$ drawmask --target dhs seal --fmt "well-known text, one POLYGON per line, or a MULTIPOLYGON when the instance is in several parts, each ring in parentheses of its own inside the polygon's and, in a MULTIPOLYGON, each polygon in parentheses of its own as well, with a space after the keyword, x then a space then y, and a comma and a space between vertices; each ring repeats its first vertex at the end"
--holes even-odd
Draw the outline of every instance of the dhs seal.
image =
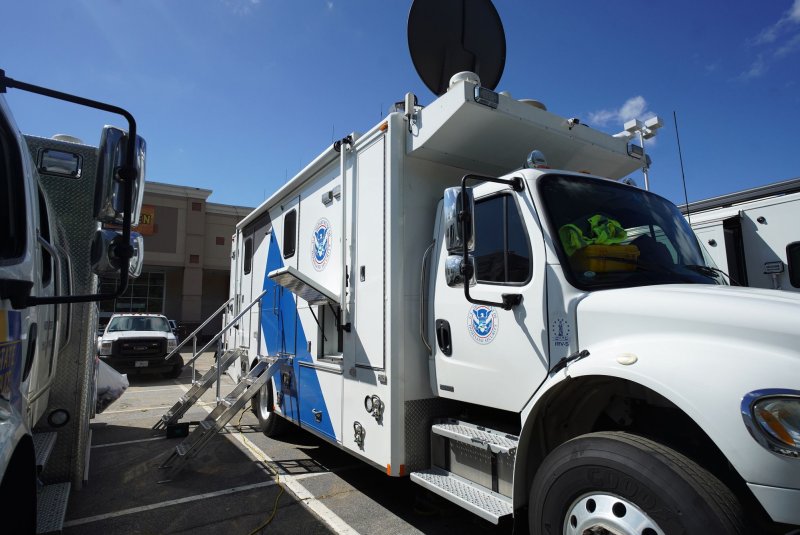
POLYGON ((325 218, 321 218, 316 225, 313 232, 311 252, 313 266, 316 271, 320 271, 324 270, 330 258, 332 250, 332 231, 330 222, 325 218))
POLYGON ((496 311, 491 307, 480 305, 474 305, 470 310, 467 320, 469 334, 475 342, 483 345, 491 343, 494 339, 499 329, 499 321, 496 311))

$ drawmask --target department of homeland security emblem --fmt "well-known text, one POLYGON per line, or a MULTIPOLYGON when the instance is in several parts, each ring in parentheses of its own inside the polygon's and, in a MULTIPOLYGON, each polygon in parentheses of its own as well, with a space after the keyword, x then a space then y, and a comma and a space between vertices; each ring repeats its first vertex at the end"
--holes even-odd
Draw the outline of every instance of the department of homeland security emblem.
POLYGON ((312 240, 312 265, 316 271, 320 271, 324 270, 330 258, 332 250, 332 231, 330 222, 325 218, 321 218, 317 223, 314 229, 312 240))
POLYGON ((474 305, 470 310, 467 320, 468 330, 473 340, 480 344, 488 344, 493 341, 499 329, 499 320, 497 316, 497 312, 491 307, 480 305, 474 305))

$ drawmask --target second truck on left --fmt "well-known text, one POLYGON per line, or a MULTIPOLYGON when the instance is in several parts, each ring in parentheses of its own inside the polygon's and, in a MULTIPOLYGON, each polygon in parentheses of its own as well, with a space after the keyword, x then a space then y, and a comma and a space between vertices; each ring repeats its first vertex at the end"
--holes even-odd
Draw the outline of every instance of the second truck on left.
POLYGON ((142 238, 130 229, 138 223, 144 186, 145 141, 136 134, 136 123, 131 114, 121 108, 11 79, 0 69, 0 508, 12 515, 20 533, 58 531, 63 520, 70 488, 80 488, 88 473, 90 438, 89 420, 95 415, 97 302, 115 298, 125 291, 129 278, 140 274, 143 257, 142 238), (91 146, 67 135, 44 138, 22 135, 2 94, 9 89, 22 90, 123 116, 128 121, 128 130, 104 126, 99 146, 91 146), (98 294, 98 275, 119 273, 115 292, 98 294))

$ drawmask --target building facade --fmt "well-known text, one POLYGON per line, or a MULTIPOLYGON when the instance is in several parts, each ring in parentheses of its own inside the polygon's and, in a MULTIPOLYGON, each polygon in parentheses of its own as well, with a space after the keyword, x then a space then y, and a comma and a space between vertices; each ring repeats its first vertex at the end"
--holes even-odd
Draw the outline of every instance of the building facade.
MULTIPOLYGON (((121 297, 100 303, 101 324, 114 312, 142 312, 159 313, 177 321, 181 336, 189 334, 228 299, 230 269, 231 239, 237 223, 251 212, 253 208, 220 204, 207 202, 212 190, 146 181, 143 207, 139 225, 133 229, 144 236, 144 264, 142 273, 137 279, 131 279, 129 287, 121 297)), ((217 318, 203 329, 203 339, 212 336, 221 328, 221 318, 217 318)), ((112 278, 101 278, 101 292, 113 291, 117 281, 112 278)))

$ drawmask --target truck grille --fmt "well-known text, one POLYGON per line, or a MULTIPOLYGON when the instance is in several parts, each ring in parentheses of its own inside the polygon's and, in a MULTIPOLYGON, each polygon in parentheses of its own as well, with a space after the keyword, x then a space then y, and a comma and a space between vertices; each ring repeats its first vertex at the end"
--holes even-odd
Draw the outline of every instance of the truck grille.
POLYGON ((114 354, 121 356, 134 356, 138 357, 147 356, 163 356, 166 352, 166 339, 160 338, 134 338, 130 339, 118 340, 114 342, 116 346, 114 354))

